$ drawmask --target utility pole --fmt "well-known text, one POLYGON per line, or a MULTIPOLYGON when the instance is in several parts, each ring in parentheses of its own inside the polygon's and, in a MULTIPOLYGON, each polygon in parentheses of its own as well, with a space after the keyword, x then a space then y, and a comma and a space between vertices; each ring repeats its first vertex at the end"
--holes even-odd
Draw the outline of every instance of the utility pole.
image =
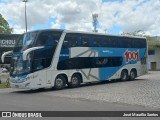
POLYGON ((93 32, 98 32, 97 27, 98 21, 97 17, 98 19, 98 14, 94 13, 96 14, 92 14, 93 21, 91 22, 93 22, 93 26, 94 28, 93 32))
POLYGON ((25 21, 26 31, 27 33, 27 13, 26 8, 26 4, 28 1, 29 0, 24 0, 21 2, 25 2, 25 21))
POLYGON ((107 29, 104 29, 105 35, 107 33, 107 29))

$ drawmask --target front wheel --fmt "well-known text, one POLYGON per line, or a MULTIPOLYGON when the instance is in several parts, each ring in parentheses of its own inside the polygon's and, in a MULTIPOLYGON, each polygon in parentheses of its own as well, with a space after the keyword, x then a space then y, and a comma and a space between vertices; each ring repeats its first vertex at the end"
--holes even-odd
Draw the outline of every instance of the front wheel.
POLYGON ((60 75, 61 76, 57 76, 55 80, 55 83, 54 88, 58 90, 65 88, 66 82, 66 81, 65 77, 64 77, 60 75))
POLYGON ((124 81, 128 80, 128 74, 126 70, 122 70, 121 75, 121 80, 124 81))

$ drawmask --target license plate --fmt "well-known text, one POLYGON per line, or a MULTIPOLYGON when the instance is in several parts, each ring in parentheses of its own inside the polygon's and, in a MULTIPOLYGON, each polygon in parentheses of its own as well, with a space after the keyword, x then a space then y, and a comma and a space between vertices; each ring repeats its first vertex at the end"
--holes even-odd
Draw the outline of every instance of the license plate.
POLYGON ((16 88, 19 88, 19 85, 15 85, 16 88))

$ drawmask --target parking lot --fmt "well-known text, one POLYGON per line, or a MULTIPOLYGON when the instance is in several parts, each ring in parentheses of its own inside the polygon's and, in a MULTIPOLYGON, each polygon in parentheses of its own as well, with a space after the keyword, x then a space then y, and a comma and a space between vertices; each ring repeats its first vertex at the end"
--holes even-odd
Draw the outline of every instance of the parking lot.
POLYGON ((130 81, 120 82, 121 81, 115 82, 108 82, 100 84, 82 85, 81 87, 73 89, 69 89, 67 88, 64 90, 54 91, 50 91, 43 93, 52 96, 60 97, 64 97, 79 100, 83 100, 101 102, 121 103, 122 103, 134 105, 143 106, 147 108, 156 109, 160 109, 160 71, 149 71, 149 74, 139 77, 135 80, 134 81, 130 81))
POLYGON ((102 83, 98 83, 86 84, 82 85, 78 88, 71 89, 67 88, 62 90, 53 90, 49 89, 45 90, 27 91, 22 92, 16 91, 12 91, 14 90, 10 88, 4 89, 0 89, 0 102, 1 110, 37 110, 96 110, 110 110, 160 110, 160 71, 150 71, 149 74, 139 77, 136 80, 132 81, 125 81, 123 82, 119 81, 115 81, 102 83))

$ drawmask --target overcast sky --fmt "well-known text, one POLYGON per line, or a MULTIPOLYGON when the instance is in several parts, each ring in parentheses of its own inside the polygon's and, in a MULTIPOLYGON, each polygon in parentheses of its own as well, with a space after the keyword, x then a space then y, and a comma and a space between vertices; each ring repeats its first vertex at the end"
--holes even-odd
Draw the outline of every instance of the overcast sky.
MULTIPOLYGON (((160 0, 28 0, 27 7, 28 30, 44 29, 49 28, 57 28, 82 31, 87 31, 91 32, 93 30, 92 21, 92 14, 97 12, 99 21, 98 28, 99 33, 105 33, 114 34, 120 34, 123 32, 131 32, 141 30, 145 32, 146 34, 160 36, 160 0)), ((24 10, 24 2, 21 0, 0 0, 0 12, 7 21, 9 22, 10 26, 14 28, 14 33, 22 33, 25 31, 24 10)))

